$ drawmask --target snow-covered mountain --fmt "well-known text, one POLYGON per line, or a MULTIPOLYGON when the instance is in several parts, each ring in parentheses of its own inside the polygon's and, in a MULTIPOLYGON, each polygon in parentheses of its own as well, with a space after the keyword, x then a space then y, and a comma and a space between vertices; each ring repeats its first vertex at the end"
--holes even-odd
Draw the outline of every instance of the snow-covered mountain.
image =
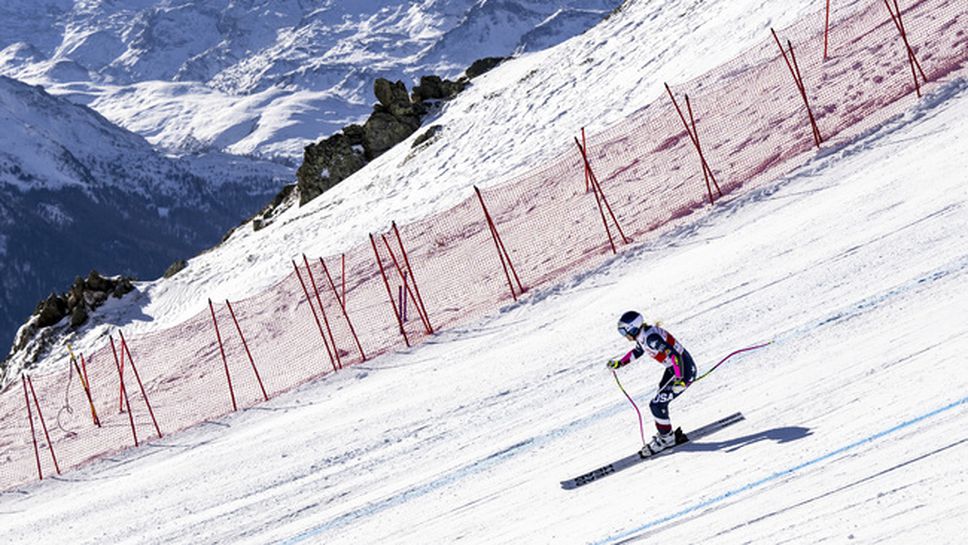
MULTIPOLYGON (((968 309, 968 193, 963 182, 968 163, 968 83, 963 62, 959 72, 930 86, 921 100, 908 96, 898 115, 844 143, 810 157, 803 168, 733 195, 702 212, 681 218, 655 238, 640 240, 610 260, 479 321, 437 333, 432 342, 367 361, 279 395, 258 407, 224 416, 0 496, 0 524, 9 543, 248 544, 469 543, 473 544, 764 543, 962 544, 968 507, 966 455, 968 309), (770 346, 738 355, 673 401, 671 419, 688 431, 740 410, 746 420, 663 456, 576 490, 562 491, 558 483, 635 452, 652 431, 648 408, 663 368, 645 358, 619 370, 621 391, 604 361, 632 347, 615 332, 615 318, 632 307, 663 321, 706 371, 726 354, 768 339, 770 346)), ((674 83, 703 73, 803 14, 815 15, 819 3, 746 0, 637 2, 575 41, 500 65, 443 109, 440 138, 416 154, 406 145, 383 155, 332 190, 259 232, 244 229, 170 280, 142 284, 139 301, 123 300, 101 315, 127 331, 141 332, 179 322, 204 307, 205 297, 234 299, 260 291, 281 277, 297 254, 332 255, 394 219, 402 222, 446 209, 475 183, 494 183, 515 169, 533 168, 566 145, 584 124, 593 132, 660 96, 664 78, 674 83)), ((19 452, 33 453, 20 393, 13 388, 9 422, 16 421, 19 452)), ((292 373, 292 361, 277 357, 258 360, 267 378, 292 373)), ((80 437, 92 431, 75 383, 74 419, 80 437)), ((100 378, 98 396, 113 408, 118 401, 117 383, 100 378)), ((945 28, 964 46, 964 15, 945 28)), ((222 381, 205 393, 229 406, 222 381)), ((77 341, 93 348, 102 330, 77 341)), ((83 444, 59 428, 61 443, 83 444)), ((173 403, 157 411, 182 414, 183 407, 173 403)), ((895 43, 892 61, 903 62, 903 48, 895 43)), ((947 14, 965 13, 951 0, 947 14)), ((216 365, 213 350, 200 365, 216 365)), ((885 12, 878 24, 893 30, 885 12)), ((884 47, 874 61, 888 62, 884 47)), ((51 460, 40 453, 49 476, 51 460)))
POLYGON ((0 76, 0 259, 0 344, 7 348, 17 328, 29 314, 36 302, 52 290, 64 291, 73 278, 92 270, 154 278, 176 259, 189 258, 215 242, 242 219, 259 209, 289 176, 289 168, 273 163, 217 154, 176 159, 159 154, 143 137, 119 128, 89 108, 52 96, 39 88, 0 76))
POLYGON ((560 42, 594 25, 620 4, 621 0, 422 0, 418 2, 395 0, 285 0, 109 1, 9 0, 0 4, 0 73, 49 88, 51 92, 91 106, 110 120, 145 137, 154 144, 170 151, 222 150, 232 153, 298 157, 306 144, 367 116, 372 102, 372 82, 378 77, 409 82, 423 75, 456 76, 476 59, 542 49, 560 42))
POLYGON ((29 87, 6 77, 2 80, 0 179, 0 250, 3 254, 0 324, 0 346, 6 347, 35 302, 53 289, 64 290, 72 278, 94 268, 109 274, 125 273, 154 279, 175 259, 193 256, 269 201, 283 183, 292 181, 296 159, 306 145, 370 114, 376 77, 411 79, 425 73, 457 74, 478 58, 546 47, 585 30, 607 15, 619 0, 499 1, 472 0, 407 2, 393 1, 113 1, 11 0, 0 3, 0 73, 44 88, 29 87), (236 154, 272 156, 287 166, 273 165, 236 154))

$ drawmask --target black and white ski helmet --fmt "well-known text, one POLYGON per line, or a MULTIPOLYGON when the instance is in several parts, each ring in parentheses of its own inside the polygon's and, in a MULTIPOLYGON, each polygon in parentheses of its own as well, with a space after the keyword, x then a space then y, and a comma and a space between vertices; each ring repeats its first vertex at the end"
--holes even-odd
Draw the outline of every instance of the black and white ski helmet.
POLYGON ((644 319, 641 314, 635 311, 626 311, 620 318, 618 322, 618 331, 621 335, 633 338, 637 336, 644 323, 644 319))

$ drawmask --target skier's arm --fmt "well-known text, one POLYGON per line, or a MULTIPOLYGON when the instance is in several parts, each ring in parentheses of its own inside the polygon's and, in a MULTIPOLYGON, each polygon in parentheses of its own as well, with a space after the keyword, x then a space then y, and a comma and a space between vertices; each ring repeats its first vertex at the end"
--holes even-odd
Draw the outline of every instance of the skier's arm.
POLYGON ((623 366, 640 357, 646 352, 637 344, 633 350, 629 352, 624 356, 616 360, 609 361, 607 365, 609 368, 616 369, 623 366))

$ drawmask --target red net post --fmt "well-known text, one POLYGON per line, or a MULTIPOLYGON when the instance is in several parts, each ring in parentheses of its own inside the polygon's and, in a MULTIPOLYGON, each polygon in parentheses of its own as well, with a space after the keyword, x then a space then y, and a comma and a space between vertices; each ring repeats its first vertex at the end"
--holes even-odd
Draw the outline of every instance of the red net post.
POLYGON ((26 374, 21 375, 24 394, 25 405, 31 432, 32 440, 39 480, 43 480, 43 475, 38 446, 35 427, 32 415, 32 410, 30 406, 30 401, 28 391, 26 374))
POLYGON ((623 244, 627 244, 631 241, 626 236, 611 207, 591 166, 586 147, 575 138, 575 142, 578 147, 583 162, 584 170, 596 199, 602 221, 608 237, 613 253, 618 253, 605 215, 606 209, 621 236, 623 244))
POLYGON ((258 382, 264 401, 268 401, 268 396, 263 383, 261 376, 255 363, 245 337, 240 326, 239 322, 229 301, 227 299, 225 302, 232 318, 251 366, 258 382))
POLYGON ((819 148, 822 142, 822 138, 814 116, 809 103, 804 82, 797 63, 792 43, 789 39, 788 44, 790 54, 789 59, 774 29, 771 28, 771 32, 776 43, 787 66, 790 71, 807 111, 809 121, 811 125, 815 145, 819 148))
POLYGON ((918 72, 926 83, 927 78, 909 42, 906 30, 903 23, 901 10, 899 7, 897 0, 893 0, 894 9, 892 9, 891 4, 888 0, 884 0, 885 5, 889 12, 892 20, 899 33, 905 48, 915 86, 916 96, 921 97, 920 83, 918 77, 918 72))
MULTIPOLYGON (((118 357, 118 353, 114 342, 113 337, 109 337, 114 359, 119 376, 121 397, 122 401, 127 407, 127 412, 134 442, 134 446, 138 446, 139 442, 131 410, 130 402, 124 383, 122 368, 118 357)), ((124 354, 122 349, 121 357, 123 360, 124 354)))
POLYGON ((429 318, 429 314, 423 301, 415 275, 413 268, 410 263, 409 256, 407 251, 404 245, 395 221, 393 221, 392 226, 399 247, 416 295, 417 302, 426 326, 428 334, 432 334, 434 330, 429 318))
POLYGON ((433 333, 426 310, 422 305, 422 301, 415 297, 411 287, 412 283, 416 289, 416 282, 411 270, 404 271, 396 257, 385 235, 380 235, 390 258, 401 279, 400 294, 400 305, 402 318, 406 320, 406 310, 407 298, 409 295, 410 300, 415 300, 415 305, 417 308, 418 314, 424 326, 424 330, 429 334, 433 333))
POLYGON ((309 262, 307 256, 303 254, 304 263, 313 288, 316 299, 322 315, 326 330, 328 333, 330 341, 336 361, 337 367, 341 370, 342 364, 340 354, 331 328, 325 308, 322 302, 317 283, 316 282, 309 262))
POLYGON ((322 256, 319 259, 330 286, 336 299, 339 304, 346 322, 360 354, 362 361, 366 361, 366 356, 364 352, 355 329, 350 318, 346 308, 345 295, 345 253, 342 260, 342 273, 343 297, 341 298, 336 288, 335 284, 322 256))
POLYGON ((313 304, 306 285, 296 263, 293 259, 292 262, 295 272, 304 292, 307 302, 312 313, 320 335, 323 341, 334 372, 338 370, 320 320, 313 304))
POLYGON ((511 273, 513 275, 519 291, 522 294, 526 291, 519 278, 509 254, 506 249, 491 215, 484 201, 481 193, 478 187, 474 186, 475 191, 482 208, 488 227, 498 253, 512 298, 516 301, 518 295, 511 281, 511 273))
POLYGON ((375 258, 378 265, 381 277, 385 286, 388 297, 395 317, 398 323, 400 332, 404 339, 406 346, 410 348, 410 342, 401 317, 400 311, 397 306, 390 288, 378 249, 372 234, 369 235, 372 248, 374 252, 375 258))
POLYGON ((695 120, 692 112, 691 103, 688 95, 684 95, 692 126, 687 121, 679 105, 668 84, 664 84, 670 98, 699 156, 710 202, 711 205, 715 202, 711 190, 710 179, 715 186, 721 198, 722 193, 716 180, 712 170, 706 159, 699 141, 695 120))
MULTIPOLYGON (((119 414, 124 412, 125 408, 125 401, 124 380, 125 356, 123 350, 120 355, 120 363, 118 369, 120 377, 119 396, 119 414)), ((114 355, 117 357, 117 354, 114 355)))
POLYGON ((211 315, 222 360, 229 390, 233 411, 237 411, 238 409, 233 386, 225 352, 212 301, 209 299, 208 301, 210 308, 211 315))
POLYGON ((828 46, 829 32, 830 10, 830 0, 826 0, 825 18, 824 29, 824 37, 823 60, 825 60, 828 58, 828 46))
POLYGON ((133 356, 124 337, 123 332, 119 331, 119 335, 121 340, 121 346, 123 353, 127 354, 129 363, 134 373, 151 419, 159 438, 163 436, 155 416, 146 391, 134 361, 133 356))
POLYGON ((36 392, 32 381, 28 375, 26 379, 31 392, 34 403, 47 443, 57 474, 61 474, 61 472, 57 458, 54 449, 54 445, 50 438, 49 432, 45 422, 36 392))

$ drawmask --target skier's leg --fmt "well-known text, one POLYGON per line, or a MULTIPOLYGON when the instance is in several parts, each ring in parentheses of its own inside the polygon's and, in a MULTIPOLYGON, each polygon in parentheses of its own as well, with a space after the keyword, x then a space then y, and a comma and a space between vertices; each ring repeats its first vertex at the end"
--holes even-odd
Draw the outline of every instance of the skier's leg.
POLYGON ((666 435, 672 433, 671 421, 669 417, 668 405, 675 396, 672 390, 671 385, 673 374, 672 368, 668 368, 663 375, 659 385, 660 389, 650 403, 650 409, 655 421, 655 425, 659 434, 666 435))

